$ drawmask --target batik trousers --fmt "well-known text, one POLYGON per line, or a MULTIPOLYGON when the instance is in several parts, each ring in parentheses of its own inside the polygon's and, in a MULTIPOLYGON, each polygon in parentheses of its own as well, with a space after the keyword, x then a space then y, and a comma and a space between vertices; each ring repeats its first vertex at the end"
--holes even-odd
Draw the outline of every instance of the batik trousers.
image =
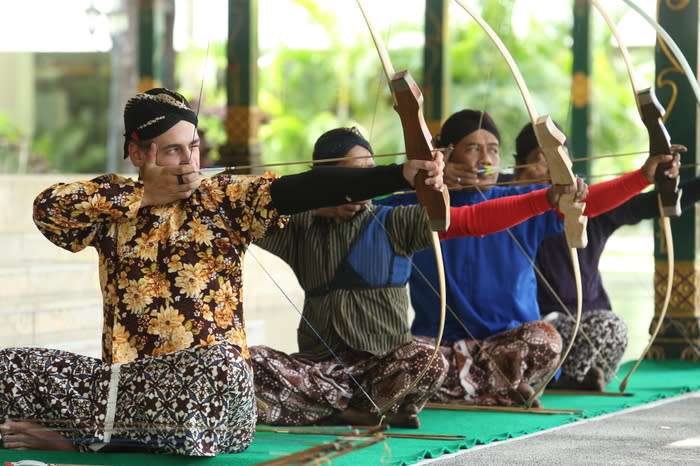
POLYGON ((236 345, 221 344, 184 350, 124 364, 107 364, 97 359, 57 350, 38 348, 12 348, 0 350, 0 422, 6 419, 31 421, 56 431, 82 451, 98 450, 107 446, 111 449, 141 449, 151 452, 201 456, 240 452, 248 447, 254 437, 256 413, 252 376, 248 363, 242 358, 236 345))

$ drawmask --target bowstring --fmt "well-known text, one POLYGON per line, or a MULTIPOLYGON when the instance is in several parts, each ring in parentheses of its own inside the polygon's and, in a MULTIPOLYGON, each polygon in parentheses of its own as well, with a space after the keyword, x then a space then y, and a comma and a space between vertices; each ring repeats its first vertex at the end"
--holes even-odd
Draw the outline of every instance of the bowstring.
MULTIPOLYGON (((507 381, 510 386, 514 385, 513 381, 502 371, 497 361, 495 361, 486 349, 482 346, 480 341, 472 334, 466 325, 461 319, 457 312, 446 302, 446 308, 467 334, 484 355, 494 366, 496 370, 503 379, 507 381)), ((412 259, 411 264, 412 268, 438 298, 440 297, 440 292, 421 269, 416 264, 412 259)), ((375 220, 381 227, 389 238, 393 237, 384 224, 378 219, 370 207, 368 210, 375 220)), ((526 400, 523 395, 516 391, 524 403, 526 400)), ((434 344, 438 344, 437 340, 434 344)))
MULTIPOLYGON (((512 231, 509 228, 505 230, 520 251, 547 288, 561 307, 564 315, 566 315, 569 320, 573 320, 575 323, 575 318, 570 312, 560 296, 556 291, 551 283, 546 277, 542 271, 537 265, 535 260, 528 254, 525 248, 512 231)), ((600 353, 600 349, 597 349, 590 336, 583 329, 579 329, 579 332, 584 338, 594 351, 596 356, 600 353)), ((611 367, 607 363, 607 361, 602 360, 595 363, 601 362, 609 372, 616 374, 614 376, 615 380, 619 381, 617 375, 617 371, 613 371, 611 367)), ((484 200, 488 200, 484 193, 478 186, 474 186, 481 195, 484 200)))
MULTIPOLYGON (((561 298, 536 264, 532 257, 530 257, 524 247, 509 227, 505 230, 526 259, 530 263, 534 270, 562 308, 567 317, 575 322, 576 318, 571 314, 561 298)), ((581 333, 594 350, 595 354, 599 354, 600 350, 596 349, 592 339, 588 336, 584 330, 580 329, 581 333)), ((493 84, 491 77, 491 73, 493 70, 493 62, 492 62, 487 75, 487 88, 491 88, 493 84)), ((605 154, 607 155, 589 157, 592 159, 595 158, 618 157, 617 156, 631 155, 633 154, 605 154)), ((478 185, 472 186, 479 192, 484 200, 488 200, 485 195, 478 185)), ((491 92, 485 92, 484 101, 484 105, 482 108, 486 109, 486 102, 491 92)), ((503 27, 504 16, 499 23, 499 30, 503 27)), ((603 363, 609 371, 613 372, 606 362, 603 363)), ((537 389, 533 388, 537 394, 543 387, 541 386, 537 389)), ((571 338, 576 338, 576 335, 571 335, 571 338)), ((618 380, 616 372, 614 378, 618 380)))
POLYGON ((273 283, 283 296, 292 306, 302 320, 312 331, 321 342, 325 348, 339 364, 343 370, 360 390, 362 394, 366 397, 375 409, 379 412, 380 408, 360 383, 347 368, 341 359, 331 348, 327 341, 324 339, 290 297, 283 289, 277 280, 271 275, 269 271, 262 263, 252 251, 249 247, 246 253, 250 254, 262 269, 267 276, 273 283))
MULTIPOLYGON (((197 105, 196 114, 196 118, 198 123, 199 115, 202 103, 204 83, 209 56, 210 52, 211 38, 211 30, 210 28, 207 39, 207 43, 204 61, 202 67, 202 71, 197 105)), ((189 149, 190 155, 189 153, 188 164, 191 163, 193 152, 192 148, 197 138, 197 133, 198 125, 197 123, 193 131, 192 142, 189 149)))
MULTIPOLYGON (((482 109, 478 127, 478 131, 482 129, 483 117, 485 110, 489 104, 489 100, 491 96, 493 88, 493 83, 494 61, 491 61, 486 71, 485 84, 485 92, 483 92, 481 107, 482 109)), ((457 320, 473 341, 479 346, 481 350, 489 359, 494 365, 505 380, 508 381, 509 385, 514 386, 514 382, 504 374, 496 362, 492 360, 490 356, 481 347, 479 342, 467 328, 465 324, 458 318, 457 320)), ((523 403, 523 405, 527 405, 528 397, 525 397, 515 386, 515 391, 518 395, 523 403)), ((487 199, 482 190, 476 185, 472 186, 477 190, 484 200, 488 200, 487 199)), ((505 17, 502 18, 497 28, 502 29, 505 17)), ((513 239, 514 237, 509 228, 506 230, 513 239)), ((522 250, 522 246, 516 241, 517 246, 522 250)), ((499 151, 499 160, 500 158, 500 149, 499 151)))

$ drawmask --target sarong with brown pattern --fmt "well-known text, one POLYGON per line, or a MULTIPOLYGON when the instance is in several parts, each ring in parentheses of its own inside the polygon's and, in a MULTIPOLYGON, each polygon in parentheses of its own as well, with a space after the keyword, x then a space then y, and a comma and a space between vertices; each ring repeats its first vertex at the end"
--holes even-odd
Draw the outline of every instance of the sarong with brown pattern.
MULTIPOLYGON (((440 349, 449 363, 448 374, 442 386, 430 401, 449 404, 492 405, 522 405, 525 399, 518 387, 523 383, 534 386, 543 381, 544 377, 552 371, 558 362, 562 347, 561 337, 553 326, 541 321, 533 321, 479 341, 465 339, 451 342, 443 342, 440 349)), ((414 337, 421 341, 434 344, 435 339, 426 337, 414 337)))
MULTIPOLYGON (((259 422, 274 425, 297 426, 332 422, 333 416, 350 407, 367 412, 377 412, 377 408, 389 402, 408 387, 428 362, 435 346, 414 341, 399 346, 390 351, 377 355, 347 350, 339 354, 340 362, 334 358, 318 361, 297 358, 264 346, 249 347, 253 364, 256 395, 266 406, 258 409, 259 422)), ((401 405, 415 404, 419 411, 442 384, 448 363, 438 354, 425 374, 400 403, 393 406, 390 412, 397 412, 401 405)))

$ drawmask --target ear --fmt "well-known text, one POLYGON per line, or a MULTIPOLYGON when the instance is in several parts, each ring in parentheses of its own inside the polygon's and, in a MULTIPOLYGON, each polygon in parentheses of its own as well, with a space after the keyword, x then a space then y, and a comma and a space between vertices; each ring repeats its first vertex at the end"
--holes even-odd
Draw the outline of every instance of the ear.
POLYGON ((138 145, 132 141, 129 141, 127 146, 128 150, 128 156, 132 163, 135 167, 142 168, 145 163, 146 159, 146 155, 142 149, 138 145))

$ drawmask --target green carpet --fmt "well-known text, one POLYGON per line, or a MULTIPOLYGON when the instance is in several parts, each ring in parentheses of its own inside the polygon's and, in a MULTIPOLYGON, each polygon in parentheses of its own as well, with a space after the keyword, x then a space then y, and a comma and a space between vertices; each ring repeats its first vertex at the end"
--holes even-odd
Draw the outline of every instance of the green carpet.
MULTIPOLYGON (((337 458, 332 463, 338 465, 377 464, 411 464, 426 458, 432 458, 476 445, 515 437, 661 399, 700 389, 700 364, 686 361, 644 361, 630 381, 627 391, 635 395, 630 397, 579 396, 563 395, 545 395, 542 399, 545 408, 583 409, 584 413, 575 415, 543 415, 508 413, 424 410, 420 416, 422 428, 417 430, 405 429, 393 429, 388 432, 463 435, 464 441, 443 441, 393 438, 337 458)), ((246 452, 234 455, 223 455, 213 458, 197 458, 128 453, 81 454, 57 452, 29 451, 19 452, 0 450, 0 460, 11 461, 30 459, 51 463, 82 465, 136 466, 179 465, 248 465, 276 458, 332 440, 332 436, 265 433, 258 433, 254 442, 246 452)), ((620 379, 625 375, 631 364, 627 363, 620 370, 620 379)), ((607 388, 610 392, 617 391, 619 382, 615 381, 607 388)))

